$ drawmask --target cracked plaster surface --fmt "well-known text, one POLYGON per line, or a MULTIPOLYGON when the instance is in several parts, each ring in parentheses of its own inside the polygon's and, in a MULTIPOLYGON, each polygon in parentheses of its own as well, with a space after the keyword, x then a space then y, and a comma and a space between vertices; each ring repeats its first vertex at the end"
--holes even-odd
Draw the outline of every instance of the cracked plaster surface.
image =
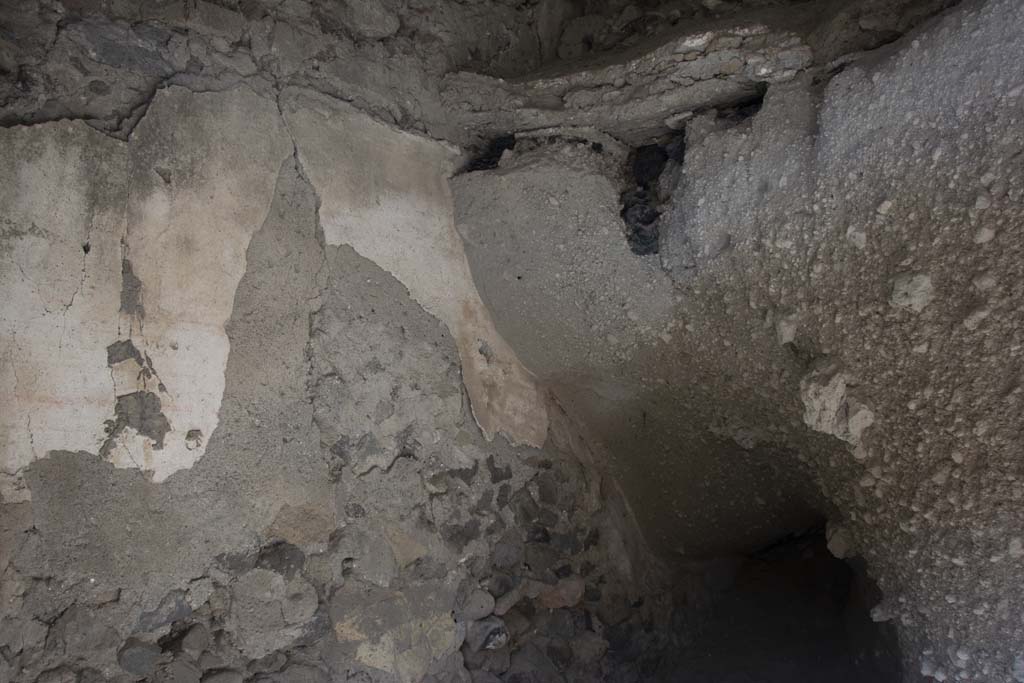
POLYGON ((27 464, 55 449, 98 452, 117 466, 144 469, 158 482, 201 458, 217 425, 229 345, 224 326, 232 311, 235 288, 246 268, 245 250, 267 213, 281 162, 295 153, 321 198, 321 220, 328 245, 349 244, 396 275, 425 309, 442 321, 456 338, 476 419, 490 439, 500 431, 519 444, 543 445, 548 419, 540 389, 496 332, 474 286, 454 225, 447 179, 458 156, 453 148, 390 128, 347 105, 324 96, 288 91, 282 108, 244 85, 222 93, 195 93, 175 85, 158 91, 127 143, 101 135, 78 121, 2 129, 12 161, 1 204, 6 207, 2 276, 14 294, 4 305, 4 372, 11 376, 4 415, 3 496, 10 501, 29 498, 19 473, 27 464), (119 416, 119 399, 134 394, 154 396, 132 415, 119 416), (107 347, 128 341, 133 357, 110 359, 107 347), (146 421, 166 420, 168 429, 148 434, 146 421))

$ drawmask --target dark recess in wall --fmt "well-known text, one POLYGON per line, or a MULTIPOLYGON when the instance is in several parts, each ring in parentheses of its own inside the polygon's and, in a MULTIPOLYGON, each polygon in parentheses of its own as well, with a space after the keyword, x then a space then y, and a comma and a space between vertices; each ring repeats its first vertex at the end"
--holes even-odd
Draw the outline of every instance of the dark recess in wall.
POLYGON ((675 603, 689 606, 674 613, 675 633, 693 633, 666 657, 655 679, 663 682, 716 683, 723 680, 786 683, 793 681, 829 681, 833 683, 898 683, 902 677, 898 640, 892 624, 873 622, 869 610, 882 597, 861 558, 837 559, 828 551, 824 525, 783 534, 779 539, 747 555, 712 559, 680 575, 675 603), (703 589, 693 591, 695 577, 703 589))
POLYGON ((721 108, 717 110, 717 115, 719 119, 723 119, 731 123, 736 124, 740 123, 752 117, 758 113, 763 106, 764 98, 768 89, 768 84, 762 82, 756 84, 756 90, 754 94, 748 98, 737 103, 730 107, 721 108))
POLYGON ((622 206, 620 214, 625 225, 627 241, 633 253, 643 256, 657 254, 659 250, 659 221, 661 214, 659 207, 662 202, 659 192, 658 182, 668 162, 682 163, 685 151, 685 141, 682 135, 675 135, 663 144, 649 144, 634 149, 628 157, 627 177, 632 181, 632 187, 619 195, 622 206))
POLYGON ((491 139, 483 150, 469 161, 462 172, 470 172, 497 168, 499 162, 504 151, 515 148, 516 143, 516 139, 514 134, 506 134, 491 139))

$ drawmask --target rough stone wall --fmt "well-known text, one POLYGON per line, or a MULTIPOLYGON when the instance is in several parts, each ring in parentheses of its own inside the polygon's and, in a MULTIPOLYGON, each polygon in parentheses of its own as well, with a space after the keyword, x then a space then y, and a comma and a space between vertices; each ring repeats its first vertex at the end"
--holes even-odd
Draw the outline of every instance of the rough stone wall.
POLYGON ((0 68, 6 76, 0 81, 0 121, 6 124, 78 117, 103 130, 124 136, 139 119, 157 90, 172 83, 198 90, 223 90, 245 81, 264 93, 290 85, 306 86, 356 104, 387 121, 420 127, 428 120, 445 136, 444 114, 438 106, 437 81, 446 70, 461 64, 497 73, 536 67, 541 60, 540 34, 535 24, 544 12, 557 12, 558 0, 542 3, 543 7, 515 0, 464 3, 388 0, 333 2, 324 0, 219 2, 174 0, 141 3, 36 0, 4 3, 0 10, 0 68))
POLYGON ((691 139, 669 217, 664 261, 680 285, 734 296, 740 326, 751 339, 775 339, 792 353, 791 372, 774 395, 790 402, 784 414, 801 417, 815 435, 806 451, 823 491, 836 504, 854 542, 880 580, 885 597, 872 615, 899 624, 908 671, 937 679, 1002 680, 1019 676, 1024 633, 1019 629, 1022 515, 1019 506, 1021 411, 1017 352, 1021 321, 1019 231, 1022 221, 1022 81, 1002 66, 1024 59, 1019 33, 1024 14, 1018 2, 968 4, 890 49, 844 70, 819 91, 810 83, 770 93, 761 112, 744 126, 691 139))
POLYGON ((541 380, 556 387, 560 402, 579 419, 584 420, 614 455, 614 471, 636 502, 648 539, 677 559, 754 550, 776 540, 780 529, 795 529, 815 524, 813 487, 788 460, 780 467, 777 456, 788 446, 775 435, 770 409, 749 399, 760 391, 769 402, 769 392, 756 381, 774 373, 768 362, 737 366, 734 357, 717 354, 729 338, 715 335, 706 340, 715 350, 698 353, 692 346, 694 320, 685 314, 686 299, 659 265, 658 257, 637 257, 623 239, 618 192, 622 153, 609 146, 544 137, 531 146, 526 139, 505 155, 499 169, 462 174, 453 179, 457 223, 483 297, 501 333, 541 380))
POLYGON ((1018 69, 1024 13, 1018 2, 969 2, 888 47, 861 57, 834 74, 808 73, 768 87, 763 103, 753 115, 710 110, 685 121, 685 158, 668 162, 660 178, 660 255, 636 258, 616 232, 618 193, 630 184, 616 150, 581 131, 547 137, 540 145, 519 140, 494 169, 454 178, 458 225, 482 294, 503 336, 573 414, 592 426, 609 447, 648 536, 660 551, 697 555, 716 552, 709 526, 752 549, 776 520, 811 523, 816 513, 829 516, 830 547, 838 557, 863 556, 885 595, 871 616, 898 626, 907 679, 1015 681, 1024 676, 1024 634, 1020 629, 1021 497, 1020 275, 1022 80, 1018 69))
POLYGON ((220 93, 194 93, 176 85, 160 91, 126 142, 108 137, 77 121, 4 128, 2 278, 10 293, 3 308, 4 423, 0 645, 2 680, 439 680, 511 680, 620 679, 644 657, 655 658, 661 640, 643 634, 666 619, 670 607, 656 561, 648 558, 625 503, 575 426, 539 391, 494 331, 478 299, 454 230, 446 182, 453 156, 450 148, 381 125, 343 103, 295 90, 269 99, 243 85, 220 93), (537 442, 542 448, 514 447, 500 433, 537 442), (402 254, 434 254, 427 271, 402 254))
POLYGON ((1019 382, 1021 173, 1021 6, 1012 0, 973 0, 900 38, 950 1, 682 3, 674 9, 557 2, 80 3, 40 1, 0 5, 0 418, 0 680, 199 680, 633 680, 654 670, 670 608, 659 563, 647 553, 615 482, 622 482, 654 547, 677 562, 760 547, 780 531, 828 519, 833 554, 865 557, 885 596, 872 615, 899 625, 907 679, 1024 680, 1019 382), (681 150, 657 180, 661 255, 637 257, 625 242, 620 213, 629 148, 665 134, 681 150), (465 145, 515 131, 519 142, 494 169, 450 177, 465 145))
POLYGON ((481 137, 553 125, 590 125, 625 136, 657 132, 662 124, 676 127, 687 111, 754 95, 759 82, 784 82, 812 63, 823 66, 891 41, 954 0, 839 0, 817 3, 751 0, 656 3, 584 3, 567 0, 476 0, 467 3, 444 0, 161 0, 145 3, 33 0, 0 4, 0 125, 78 118, 123 139, 137 123, 159 89, 177 84, 195 91, 222 91, 244 82, 261 94, 278 93, 288 86, 311 89, 351 103, 381 120, 461 144, 478 143, 481 137))

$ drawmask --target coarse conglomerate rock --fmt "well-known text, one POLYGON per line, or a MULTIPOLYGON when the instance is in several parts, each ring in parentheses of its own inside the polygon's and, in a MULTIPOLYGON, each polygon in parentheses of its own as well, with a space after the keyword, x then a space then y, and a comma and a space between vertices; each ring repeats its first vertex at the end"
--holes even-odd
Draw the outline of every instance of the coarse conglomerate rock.
POLYGON ((1003 680, 1010 677, 1024 637, 1018 618, 1023 595, 1011 586, 1021 571, 1011 552, 1022 527, 1019 505, 1021 415, 1016 358, 1022 324, 1018 295, 1021 265, 1016 233, 1022 223, 1021 83, 1004 76, 1003 64, 1024 58, 1016 30, 1024 19, 1018 4, 997 2, 966 6, 883 54, 848 67, 820 91, 810 83, 769 94, 760 113, 747 126, 708 133, 690 146, 669 214, 664 259, 677 283, 735 293, 749 334, 780 332, 783 321, 795 321, 783 346, 795 352, 794 372, 776 395, 803 405, 805 425, 828 436, 807 449, 823 491, 841 511, 856 545, 878 577, 885 596, 873 616, 897 621, 909 671, 936 678, 1003 680), (719 254, 709 246, 725 242, 730 247, 719 254))
POLYGON ((1006 74, 1005 64, 1024 58, 1018 34, 1024 15, 1016 2, 970 4, 894 45, 848 65, 826 83, 807 75, 770 87, 758 112, 742 119, 710 110, 686 121, 684 161, 668 161, 661 177, 660 252, 642 273, 627 250, 609 248, 617 211, 614 188, 630 182, 604 149, 574 137, 550 136, 541 148, 518 143, 495 168, 454 178, 457 222, 481 291, 503 336, 567 407, 610 446, 617 470, 655 547, 699 554, 718 539, 705 530, 735 527, 728 539, 752 538, 774 518, 823 509, 795 477, 801 470, 813 479, 843 536, 829 535, 836 554, 863 556, 885 595, 871 617, 897 626, 909 679, 1008 680, 1021 674, 1020 530, 1021 420, 1018 356, 1021 328, 1019 231, 1024 175, 1020 76, 1006 74), (767 469, 760 487, 742 481, 759 466, 767 469), (756 501, 734 499, 723 491, 757 491, 756 501), (772 467, 780 469, 781 484, 769 479, 772 467), (561 294, 545 305, 543 291, 561 294))
POLYGON ((1015 0, 569 2, 565 0, 352 0, 89 2, 41 0, 0 5, 0 517, 0 681, 494 681, 789 680, 1024 681, 1021 353, 1024 210, 1024 6, 1015 0), (903 672, 885 668, 892 635, 903 672))

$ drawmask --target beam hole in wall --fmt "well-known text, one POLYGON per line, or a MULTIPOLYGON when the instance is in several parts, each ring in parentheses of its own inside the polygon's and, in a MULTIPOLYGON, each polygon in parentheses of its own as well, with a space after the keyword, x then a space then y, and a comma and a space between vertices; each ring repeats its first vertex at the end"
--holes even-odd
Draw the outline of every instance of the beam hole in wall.
POLYGON ((640 257, 659 253, 660 243, 659 223, 662 213, 662 206, 671 188, 663 186, 662 177, 670 163, 677 172, 683 162, 685 151, 685 140, 683 134, 675 134, 662 141, 639 146, 629 153, 625 173, 629 187, 619 196, 622 207, 620 212, 625 228, 626 239, 632 252, 640 257))
POLYGON ((507 150, 514 149, 516 145, 516 138, 514 134, 504 134, 493 138, 485 143, 484 147, 465 165, 464 172, 470 172, 497 168, 503 153, 507 150))

